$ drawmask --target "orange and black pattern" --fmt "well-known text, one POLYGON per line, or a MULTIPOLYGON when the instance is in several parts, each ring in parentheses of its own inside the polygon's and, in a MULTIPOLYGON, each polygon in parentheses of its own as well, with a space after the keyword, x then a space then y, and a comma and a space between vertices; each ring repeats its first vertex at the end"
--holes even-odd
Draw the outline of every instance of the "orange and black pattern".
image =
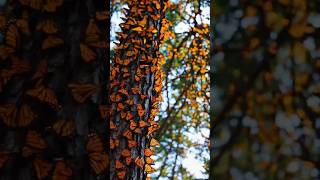
POLYGON ((0 179, 8 180, 13 179, 25 180, 46 179, 60 180, 87 179, 104 179, 108 176, 109 160, 107 143, 108 131, 107 114, 109 114, 107 103, 107 93, 109 61, 109 31, 107 31, 109 19, 106 2, 102 1, 84 0, 7 0, 0 8, 0 179))
POLYGON ((110 179, 151 179, 147 175, 155 171, 151 157, 154 153, 154 147, 159 144, 153 137, 154 132, 160 127, 154 120, 159 110, 158 106, 161 99, 162 80, 163 74, 161 70, 161 66, 164 62, 164 58, 159 49, 170 23, 165 17, 165 11, 169 5, 169 1, 161 0, 133 0, 127 2, 128 8, 124 8, 125 17, 120 25, 122 32, 119 32, 117 36, 119 41, 115 50, 115 55, 113 59, 111 68, 110 85, 111 116, 110 123, 110 179))

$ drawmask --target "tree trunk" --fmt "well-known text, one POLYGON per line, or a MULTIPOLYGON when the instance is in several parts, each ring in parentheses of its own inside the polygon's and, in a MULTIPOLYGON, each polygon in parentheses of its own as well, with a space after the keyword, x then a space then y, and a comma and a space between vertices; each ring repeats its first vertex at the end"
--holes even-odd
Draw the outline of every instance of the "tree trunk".
POLYGON ((147 174, 153 171, 149 157, 152 153, 150 145, 156 144, 153 138, 153 133, 158 127, 157 123, 153 120, 158 110, 158 104, 161 98, 160 96, 162 84, 161 80, 162 74, 160 67, 164 60, 159 50, 159 46, 164 38, 164 33, 168 26, 168 22, 164 17, 164 13, 169 2, 162 0, 138 0, 128 2, 129 9, 125 9, 125 16, 124 23, 120 24, 122 31, 118 36, 119 44, 117 44, 116 52, 112 63, 110 80, 111 84, 110 92, 111 110, 111 115, 110 128, 111 132, 110 143, 110 179, 121 179, 140 180, 147 179, 147 174))
POLYGON ((58 180, 63 179, 105 179, 109 177, 107 147, 103 140, 108 138, 107 130, 106 115, 107 92, 109 60, 108 41, 108 18, 105 2, 89 0, 57 0, 53 1, 31 0, 7 1, 2 13, 0 27, 4 35, 0 48, 0 175, 0 179, 19 179, 23 180, 46 179, 58 180))

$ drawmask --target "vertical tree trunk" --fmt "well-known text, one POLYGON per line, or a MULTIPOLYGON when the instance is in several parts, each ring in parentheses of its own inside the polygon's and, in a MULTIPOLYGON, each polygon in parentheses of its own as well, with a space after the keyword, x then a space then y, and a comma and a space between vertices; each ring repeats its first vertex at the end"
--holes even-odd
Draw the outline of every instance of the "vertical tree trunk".
POLYGON ((8 1, 1 16, 5 23, 0 27, 5 37, 0 46, 1 55, 0 66, 0 148, 0 179, 52 179, 56 180, 63 179, 73 179, 77 180, 88 179, 104 179, 109 178, 107 148, 103 140, 107 138, 107 125, 105 116, 100 116, 99 110, 106 115, 107 92, 109 60, 107 25, 108 17, 106 9, 107 5, 104 1, 82 0, 57 0, 51 1, 33 0, 8 1))
POLYGON ((153 151, 150 148, 150 141, 153 146, 155 141, 152 134, 158 127, 157 123, 153 121, 158 109, 158 103, 161 98, 160 96, 162 84, 161 80, 162 74, 160 67, 163 62, 163 57, 159 51, 159 47, 164 37, 164 33, 168 26, 168 22, 164 17, 164 13, 169 2, 163 0, 135 0, 127 2, 129 9, 125 9, 125 22, 121 24, 122 32, 118 34, 119 45, 117 43, 116 53, 112 63, 111 72, 111 87, 110 92, 111 108, 111 115, 110 128, 111 132, 110 143, 110 179, 121 179, 140 180, 147 179, 147 174, 153 171, 149 157, 153 151))

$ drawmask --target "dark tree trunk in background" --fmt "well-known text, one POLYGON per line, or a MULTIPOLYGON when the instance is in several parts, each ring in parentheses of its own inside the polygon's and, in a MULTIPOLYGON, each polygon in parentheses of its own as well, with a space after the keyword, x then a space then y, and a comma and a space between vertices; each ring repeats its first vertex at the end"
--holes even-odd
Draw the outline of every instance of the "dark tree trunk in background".
POLYGON ((21 180, 48 179, 58 180, 63 179, 105 179, 109 177, 107 147, 106 140, 108 136, 108 125, 106 117, 107 111, 107 89, 109 74, 109 16, 106 12, 108 5, 105 1, 81 0, 57 0, 53 1, 31 0, 12 0, 5 3, 1 10, 0 29, 4 38, 0 39, 0 169, 0 179, 17 179, 21 180))
POLYGON ((125 16, 124 23, 120 24, 122 31, 118 36, 119 43, 115 51, 116 52, 112 62, 110 84, 111 115, 110 128, 111 135, 110 140, 110 179, 129 179, 140 180, 147 179, 147 174, 153 171, 151 164, 148 158, 151 152, 150 142, 152 139, 153 133, 159 126, 154 122, 154 118, 158 110, 158 103, 160 99, 161 88, 162 84, 161 79, 162 73, 160 69, 163 58, 159 50, 160 45, 168 25, 167 21, 164 17, 164 13, 167 5, 166 1, 160 0, 144 0, 138 1, 134 0, 128 2, 129 9, 125 10, 125 16))

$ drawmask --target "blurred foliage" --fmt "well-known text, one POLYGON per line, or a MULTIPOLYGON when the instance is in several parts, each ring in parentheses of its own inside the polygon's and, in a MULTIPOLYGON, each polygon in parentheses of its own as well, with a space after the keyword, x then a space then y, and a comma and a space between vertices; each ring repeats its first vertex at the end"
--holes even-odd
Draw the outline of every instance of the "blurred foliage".
POLYGON ((319 1, 293 0, 216 0, 212 5, 212 22, 214 22, 214 31, 213 50, 211 60, 213 64, 213 73, 211 83, 211 87, 213 94, 213 137, 211 171, 216 179, 320 179, 320 138, 320 120, 319 116, 320 108, 319 89, 320 91, 319 74, 320 62, 319 31, 320 23, 319 1))
MULTIPOLYGON (((192 152, 203 165, 209 160, 208 145, 209 107, 209 78, 208 74, 209 32, 208 17, 204 17, 202 9, 209 6, 208 1, 186 0, 180 1, 171 1, 171 7, 167 11, 166 17, 171 23, 170 32, 161 50, 165 57, 166 62, 163 66, 165 76, 163 80, 163 101, 161 105, 159 116, 157 117, 160 127, 156 135, 161 144, 157 151, 157 157, 156 164, 158 172, 154 176, 155 179, 167 178, 174 179, 196 179, 183 163, 185 158, 192 152), (196 135, 202 140, 200 141, 192 137, 196 135)), ((121 11, 121 8, 125 2, 115 0, 111 2, 111 8, 114 13, 121 11)), ((208 172, 208 166, 204 167, 208 172)), ((207 174, 207 172, 202 173, 207 174)))

